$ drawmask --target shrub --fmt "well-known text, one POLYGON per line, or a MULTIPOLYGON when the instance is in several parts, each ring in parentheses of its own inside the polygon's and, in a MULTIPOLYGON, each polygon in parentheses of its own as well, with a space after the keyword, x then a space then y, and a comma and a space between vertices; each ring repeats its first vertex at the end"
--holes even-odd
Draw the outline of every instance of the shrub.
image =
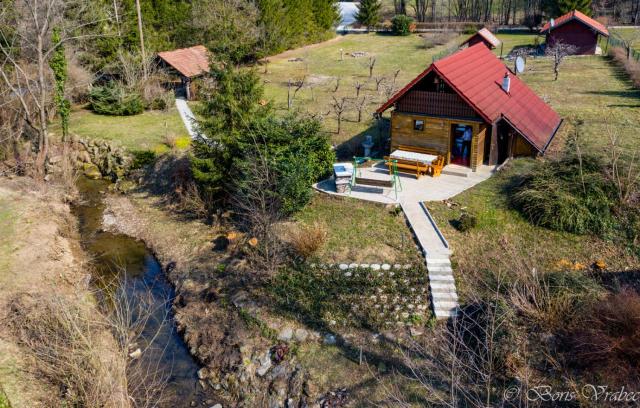
POLYGON ((616 47, 611 47, 608 53, 613 59, 616 64, 624 68, 633 83, 634 87, 640 89, 640 63, 632 58, 631 59, 627 58, 626 53, 622 48, 616 47))
POLYGON ((392 31, 394 35, 406 36, 411 33, 411 26, 414 20, 410 17, 405 15, 397 15, 392 18, 392 31))
POLYGON ((609 295, 606 299, 600 300, 583 309, 581 314, 574 322, 575 329, 568 331, 566 340, 571 359, 573 365, 595 371, 597 375, 610 381, 625 384, 631 378, 637 378, 640 373, 640 295, 632 289, 625 289, 618 293, 609 295))
POLYGON ((133 160, 130 168, 133 170, 139 169, 147 166, 155 162, 156 158, 156 154, 152 151, 146 150, 141 150, 137 151, 132 151, 133 156, 133 160))
POLYGON ((126 116, 140 114, 144 109, 144 105, 140 96, 135 93, 129 93, 121 86, 112 83, 104 86, 96 86, 91 89, 89 97, 91 109, 95 112, 99 114, 119 116, 126 116))
POLYGON ((167 108, 167 103, 164 99, 160 98, 156 98, 151 101, 149 105, 149 109, 154 110, 166 110, 167 108))
POLYGON ((319 249, 323 246, 327 238, 327 229, 324 225, 317 222, 312 223, 314 224, 298 226, 290 232, 290 242, 296 252, 297 253, 304 258, 308 258, 317 253, 319 249))
POLYGON ((533 223, 555 230, 581 234, 591 234, 605 235, 611 232, 616 223, 612 210, 615 203, 615 193, 613 185, 605 179, 603 164, 594 156, 583 156, 581 165, 577 157, 570 156, 558 161, 544 162, 534 166, 531 172, 524 176, 519 186, 512 190, 511 200, 514 206, 533 223))
POLYGON ((466 232, 476 227, 477 225, 477 217, 474 215, 466 212, 461 214, 456 223, 456 228, 461 232, 466 232))

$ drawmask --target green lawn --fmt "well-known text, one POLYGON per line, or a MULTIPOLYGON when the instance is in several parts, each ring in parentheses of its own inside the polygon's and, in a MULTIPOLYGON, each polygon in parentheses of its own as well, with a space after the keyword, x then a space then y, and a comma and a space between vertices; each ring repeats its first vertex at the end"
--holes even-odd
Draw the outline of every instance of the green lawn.
MULTIPOLYGON (((527 59, 527 71, 520 77, 539 95, 549 103, 565 120, 565 125, 560 133, 560 138, 573 130, 573 124, 578 120, 582 120, 581 135, 585 147, 594 151, 606 153, 609 141, 608 132, 613 131, 623 136, 627 146, 637 146, 640 139, 637 130, 640 124, 640 91, 633 88, 622 69, 617 67, 605 57, 594 56, 590 57, 570 57, 562 64, 559 79, 553 80, 551 62, 545 59, 527 59)), ((561 145, 555 142, 556 147, 561 145)))
POLYGON ((640 50, 640 30, 636 28, 628 27, 624 27, 626 28, 621 28, 611 29, 610 32, 614 37, 617 33, 618 34, 625 37, 628 36, 635 36, 635 40, 632 44, 636 50, 640 50))
POLYGON ((532 33, 520 31, 514 31, 512 32, 506 32, 497 34, 497 36, 502 42, 502 46, 494 50, 494 53, 499 56, 501 54, 505 57, 515 48, 529 46, 527 47, 535 46, 537 37, 540 42, 544 42, 544 38, 532 33))
POLYGON ((81 109, 73 111, 70 120, 70 132, 80 137, 118 141, 124 147, 130 150, 154 150, 161 152, 166 150, 165 140, 169 137, 180 139, 188 138, 188 134, 176 109, 172 108, 168 111, 146 111, 141 114, 132 116, 113 116, 99 115, 87 110, 81 109))
POLYGON ((367 66, 370 56, 375 57, 376 61, 372 77, 384 76, 387 87, 391 86, 397 91, 432 63, 432 56, 460 41, 461 37, 456 37, 446 45, 426 49, 424 38, 417 35, 402 37, 372 33, 370 34, 350 34, 310 48, 304 48, 287 52, 282 56, 270 57, 266 75, 263 68, 258 69, 265 82, 266 97, 273 101, 279 112, 285 112, 287 108, 287 81, 305 79, 306 86, 299 91, 294 102, 294 108, 315 113, 328 114, 325 119, 325 128, 332 133, 332 139, 337 145, 346 142, 358 144, 364 133, 377 135, 377 129, 373 126, 372 113, 386 100, 388 95, 381 86, 377 92, 374 78, 370 78, 367 66), (367 96, 367 103, 362 115, 362 122, 357 123, 357 112, 352 101, 343 117, 341 133, 337 134, 337 122, 331 108, 332 99, 334 95, 339 101, 344 97, 355 99, 356 91, 354 85, 357 81, 364 84, 359 97, 367 96), (349 55, 353 52, 367 52, 366 56, 355 58, 349 55), (394 87, 393 78, 395 70, 400 70, 394 87), (333 92, 340 77, 340 85, 337 92, 333 92), (344 60, 340 60, 340 49, 344 51, 344 60), (298 62, 289 62, 294 58, 303 58, 298 62))
POLYGON ((384 206, 354 199, 332 197, 322 194, 315 194, 311 203, 296 216, 297 220, 308 225, 317 222, 326 225, 328 233, 327 241, 316 256, 324 262, 389 263, 416 262, 420 259, 409 230, 406 225, 402 214, 384 206))

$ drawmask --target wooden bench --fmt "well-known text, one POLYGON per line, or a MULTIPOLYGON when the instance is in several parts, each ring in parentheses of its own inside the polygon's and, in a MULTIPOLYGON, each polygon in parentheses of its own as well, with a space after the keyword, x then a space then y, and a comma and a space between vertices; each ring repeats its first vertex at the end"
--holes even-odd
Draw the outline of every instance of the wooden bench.
POLYGON ((433 177, 436 177, 440 175, 445 163, 444 157, 437 149, 414 146, 404 145, 398 145, 396 149, 400 150, 437 156, 437 158, 432 164, 427 164, 417 161, 397 159, 386 156, 384 157, 385 163, 388 167, 391 175, 393 167, 393 161, 396 161, 398 169, 409 170, 413 173, 415 173, 417 180, 423 174, 429 174, 433 177))

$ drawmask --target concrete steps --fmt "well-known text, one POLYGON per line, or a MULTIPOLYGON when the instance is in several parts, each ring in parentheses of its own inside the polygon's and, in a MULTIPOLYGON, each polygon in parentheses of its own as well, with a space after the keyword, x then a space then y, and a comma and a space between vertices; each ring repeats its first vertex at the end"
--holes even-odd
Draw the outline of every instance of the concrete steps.
POLYGON ((447 175, 449 175, 461 177, 470 177, 472 171, 470 168, 463 166, 451 164, 449 164, 443 168, 441 173, 447 175))
POLYGON ((427 209, 419 202, 401 202, 401 206, 421 248, 426 261, 429 283, 430 295, 434 314, 438 319, 454 317, 459 309, 454 277, 450 259, 451 252, 445 239, 435 224, 431 219, 427 209))
POLYGON ((440 255, 437 257, 426 257, 427 270, 429 275, 430 294, 434 313, 437 319, 454 317, 459 309, 458 298, 455 285, 455 280, 449 257, 444 257, 440 255))

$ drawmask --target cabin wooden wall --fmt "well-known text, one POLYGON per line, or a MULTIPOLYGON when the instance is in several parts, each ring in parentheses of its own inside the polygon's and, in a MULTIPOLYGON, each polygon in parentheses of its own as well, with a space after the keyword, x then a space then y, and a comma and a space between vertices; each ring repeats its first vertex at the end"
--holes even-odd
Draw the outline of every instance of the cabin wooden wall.
POLYGON ((513 146, 512 155, 515 156, 536 156, 538 153, 536 149, 525 139, 520 135, 518 134, 516 138, 515 137, 515 142, 513 146))
POLYGON ((486 137, 490 137, 490 133, 488 136, 489 128, 486 124, 483 123, 479 125, 479 129, 477 135, 474 133, 472 140, 472 152, 476 152, 475 159, 472 154, 471 163, 471 168, 475 171, 477 167, 482 165, 484 161, 484 157, 485 143, 486 137))
POLYGON ((398 112, 393 111, 391 115, 391 151, 395 150, 400 145, 407 145, 434 149, 444 156, 447 164, 449 163, 451 146, 451 129, 452 125, 467 125, 472 127, 472 143, 470 163, 473 170, 483 163, 484 147, 484 140, 487 130, 487 126, 481 122, 454 119, 430 117, 421 115, 398 112), (424 120, 425 126, 423 131, 413 130, 414 120, 424 120))

